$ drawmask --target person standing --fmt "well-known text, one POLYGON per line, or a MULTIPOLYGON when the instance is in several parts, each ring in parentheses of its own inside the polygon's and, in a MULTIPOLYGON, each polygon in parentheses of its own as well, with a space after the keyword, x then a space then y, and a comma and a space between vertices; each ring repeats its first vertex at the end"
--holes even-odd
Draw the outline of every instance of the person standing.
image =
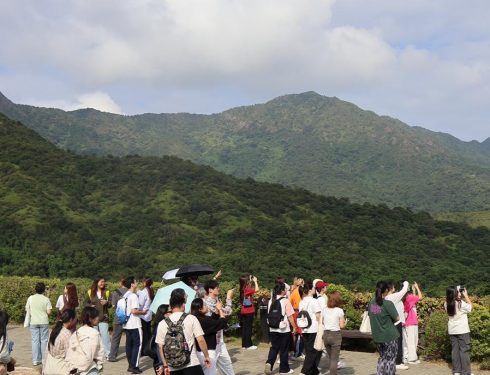
POLYGON ((196 343, 200 348, 204 358, 203 361, 205 368, 211 368, 211 363, 202 327, 196 317, 185 313, 186 295, 183 289, 178 288, 172 291, 170 298, 170 308, 172 313, 160 322, 158 326, 155 342, 159 345, 160 356, 163 360, 163 368, 168 370, 165 374, 169 371, 171 375, 204 375, 204 373, 197 356, 196 343), (179 367, 172 367, 172 360, 171 356, 172 348, 166 348, 165 344, 168 327, 182 326, 185 342, 185 346, 190 353, 188 363, 179 367))
POLYGON ((147 310, 141 310, 140 307, 138 297, 136 293, 138 283, 134 277, 130 276, 124 280, 124 286, 128 289, 123 298, 126 304, 126 315, 130 317, 127 322, 123 325, 126 335, 126 354, 129 366, 127 371, 135 374, 139 374, 143 372, 139 367, 139 362, 142 343, 142 326, 140 316, 146 314, 147 310))
POLYGON ((78 295, 76 286, 74 283, 68 282, 64 288, 63 294, 59 296, 55 307, 57 308, 57 320, 61 319, 61 314, 62 316, 63 311, 68 309, 76 311, 76 309, 79 305, 78 295))
POLYGON ((404 281, 401 289, 397 293, 393 282, 386 283, 388 284, 388 293, 386 299, 390 301, 394 304, 397 311, 399 317, 399 321, 394 323, 399 335, 397 341, 398 346, 397 350, 396 365, 396 370, 408 370, 409 367, 403 363, 403 348, 404 344, 403 339, 403 326, 405 323, 405 316, 403 299, 408 291, 409 287, 409 281, 404 281))
POLYGON ((307 281, 304 283, 303 290, 304 295, 299 306, 300 315, 303 310, 307 313, 311 320, 311 324, 307 327, 302 328, 304 342, 305 358, 301 372, 303 375, 318 375, 319 371, 318 366, 323 352, 315 350, 314 345, 319 326, 320 321, 322 317, 323 306, 318 299, 314 298, 316 291, 311 281, 307 281))
POLYGON ((370 321, 373 340, 377 346, 379 356, 377 366, 377 375, 394 375, 396 372, 396 359, 398 347, 398 340, 399 334, 394 324, 395 322, 399 321, 398 313, 393 302, 385 298, 391 290, 387 282, 381 281, 376 284, 375 298, 368 303, 368 314, 370 321))
POLYGON ((96 277, 93 282, 91 288, 88 290, 85 302, 85 306, 91 306, 96 308, 99 313, 99 324, 93 328, 96 329, 100 332, 106 359, 107 359, 110 353, 111 345, 111 339, 109 333, 109 317, 108 310, 111 305, 109 298, 110 292, 106 288, 106 283, 104 278, 100 277, 96 277))
POLYGON ((291 333, 290 324, 293 328, 294 333, 297 329, 294 319, 294 310, 288 297, 285 283, 280 282, 275 284, 268 307, 269 313, 279 302, 280 306, 282 319, 280 322, 278 327, 269 327, 271 346, 268 354, 268 358, 265 364, 265 374, 270 375, 271 373, 278 354, 280 359, 280 366, 279 373, 280 375, 293 373, 295 371, 289 368, 288 355, 291 333))
POLYGON ((446 301, 444 306, 449 318, 448 321, 448 332, 452 349, 451 354, 453 374, 467 375, 471 375, 471 368, 470 353, 471 347, 470 330, 468 320, 468 315, 472 310, 472 303, 468 296, 466 288, 462 287, 448 287, 446 291, 446 301))
POLYGON ((241 317, 241 327, 242 345, 242 349, 247 349, 252 350, 257 349, 257 346, 253 345, 252 338, 253 321, 255 314, 255 309, 253 295, 259 290, 258 281, 255 276, 250 275, 248 276, 241 276, 239 280, 240 286, 240 297, 241 307, 240 311, 241 317), (251 286, 253 282, 254 287, 251 286))
MULTIPOLYGON (((110 362, 116 362, 121 338, 123 331, 122 325, 119 321, 116 314, 114 314, 113 325, 113 329, 111 341, 111 347, 108 360, 110 362)), ((119 288, 114 291, 111 295, 111 302, 112 306, 117 306, 118 301, 124 296, 128 289, 123 285, 125 278, 122 278, 119 283, 119 288)))
POLYGON ((137 293, 139 301, 140 310, 147 310, 146 314, 140 316, 142 327, 142 347, 141 356, 145 356, 145 349, 149 340, 151 336, 151 331, 152 311, 149 309, 154 297, 153 280, 150 278, 144 278, 144 288, 137 293))
POLYGON ((49 315, 51 314, 52 306, 50 301, 44 294, 46 287, 44 283, 38 282, 35 287, 35 294, 30 296, 27 301, 25 308, 28 315, 30 315, 30 321, 29 326, 31 334, 32 354, 32 360, 34 366, 40 365, 45 357, 45 352, 48 344, 49 324, 49 315))
MULTIPOLYGON (((216 361, 216 368, 224 375, 234 375, 235 373, 233 368, 232 361, 224 341, 224 330, 217 331, 216 361)), ((220 289, 218 281, 214 279, 205 282, 204 288, 206 295, 203 300, 208 307, 208 311, 207 315, 219 314, 219 310, 217 308, 218 303, 220 303, 219 298, 220 289)), ((227 293, 225 304, 222 308, 222 311, 225 317, 231 316, 232 310, 233 289, 229 289, 227 293)))
MULTIPOLYGON (((293 283, 291 290, 290 299, 291 304, 294 310, 294 319, 296 323, 296 321, 299 310, 299 305, 303 296, 303 291, 304 279, 295 277, 293 283)), ((304 359, 305 357, 303 353, 304 348, 302 336, 301 329, 297 329, 299 330, 293 335, 293 344, 294 352, 292 358, 293 360, 304 359)))
POLYGON ((406 359, 409 364, 419 364, 420 362, 417 355, 418 337, 418 322, 416 305, 423 297, 418 284, 415 282, 412 287, 412 292, 406 296, 404 303, 404 309, 406 317, 405 320, 405 324, 403 328, 404 332, 404 357, 406 351, 406 359))
POLYGON ((329 375, 337 375, 339 357, 342 339, 341 331, 346 325, 346 320, 344 317, 344 312, 342 308, 341 309, 342 303, 340 292, 336 291, 329 295, 327 305, 323 310, 324 322, 324 335, 323 337, 326 350, 329 357, 329 375))

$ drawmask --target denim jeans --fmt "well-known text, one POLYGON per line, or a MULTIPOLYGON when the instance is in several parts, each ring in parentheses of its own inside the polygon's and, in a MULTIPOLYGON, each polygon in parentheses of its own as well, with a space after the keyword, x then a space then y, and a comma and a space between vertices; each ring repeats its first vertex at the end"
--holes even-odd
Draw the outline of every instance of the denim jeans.
POLYGON ((34 325, 30 325, 31 338, 32 348, 32 360, 34 365, 41 364, 43 359, 45 358, 45 353, 47 348, 48 342, 48 338, 49 328, 48 324, 36 324, 34 325))
POLYGON ((105 357, 108 357, 110 353, 111 349, 111 338, 109 334, 109 324, 105 322, 99 322, 98 326, 93 327, 98 330, 101 336, 101 339, 105 354, 105 357))

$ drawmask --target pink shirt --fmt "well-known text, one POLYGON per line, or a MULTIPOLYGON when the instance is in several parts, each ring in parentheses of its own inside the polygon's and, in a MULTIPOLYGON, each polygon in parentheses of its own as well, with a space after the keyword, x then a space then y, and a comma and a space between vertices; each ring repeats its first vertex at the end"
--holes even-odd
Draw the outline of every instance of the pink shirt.
POLYGON ((420 299, 418 296, 414 295, 408 295, 404 303, 404 309, 406 316, 405 326, 416 325, 418 325, 418 323, 416 305, 420 299))

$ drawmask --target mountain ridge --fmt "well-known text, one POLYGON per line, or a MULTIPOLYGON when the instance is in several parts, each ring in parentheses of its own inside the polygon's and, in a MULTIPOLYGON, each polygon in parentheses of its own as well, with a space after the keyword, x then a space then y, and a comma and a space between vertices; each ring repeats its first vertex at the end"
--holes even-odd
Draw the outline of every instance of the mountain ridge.
POLYGON ((306 93, 285 95, 261 104, 233 108, 217 114, 204 115, 184 113, 170 114, 147 114, 124 116, 92 110, 64 111, 0 102, 0 111, 24 123, 58 146, 82 154, 113 155, 118 156, 135 154, 150 156, 172 155, 210 166, 228 174, 308 189, 316 193, 348 198, 357 202, 365 201, 432 211, 476 211, 490 209, 490 142, 465 142, 445 133, 438 133, 419 127, 412 127, 388 116, 381 116, 335 97, 330 98, 311 91, 306 93))

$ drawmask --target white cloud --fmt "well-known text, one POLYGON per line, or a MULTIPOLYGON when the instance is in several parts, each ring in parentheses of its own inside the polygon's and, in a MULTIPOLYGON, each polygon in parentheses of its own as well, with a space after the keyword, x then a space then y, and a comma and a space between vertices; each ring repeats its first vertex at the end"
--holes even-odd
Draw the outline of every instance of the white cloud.
POLYGON ((364 0, 125 0, 75 0, 68 2, 32 0, 0 3, 0 42, 3 46, 0 58, 0 84, 6 84, 20 99, 42 97, 45 102, 61 102, 64 109, 90 106, 113 112, 122 112, 111 96, 128 111, 193 111, 214 112, 232 105, 252 103, 287 93, 313 90, 351 100, 366 108, 397 117, 412 124, 450 132, 465 139, 484 138, 490 135, 486 125, 490 110, 485 102, 490 95, 490 5, 487 0, 476 0, 464 8, 458 0, 408 1, 379 0, 368 2, 364 0), (21 78, 25 76, 37 77, 32 82, 52 81, 44 89, 21 78), (90 98, 78 97, 80 92, 96 93, 90 98), (2 66, 8 70, 2 75, 2 66))
POLYGON ((106 93, 99 91, 90 93, 83 94, 77 97, 75 101, 59 100, 39 100, 33 99, 31 100, 27 99, 26 103, 36 106, 52 108, 59 108, 67 111, 71 111, 79 109, 92 108, 100 111, 118 114, 122 114, 122 111, 119 105, 106 93))

